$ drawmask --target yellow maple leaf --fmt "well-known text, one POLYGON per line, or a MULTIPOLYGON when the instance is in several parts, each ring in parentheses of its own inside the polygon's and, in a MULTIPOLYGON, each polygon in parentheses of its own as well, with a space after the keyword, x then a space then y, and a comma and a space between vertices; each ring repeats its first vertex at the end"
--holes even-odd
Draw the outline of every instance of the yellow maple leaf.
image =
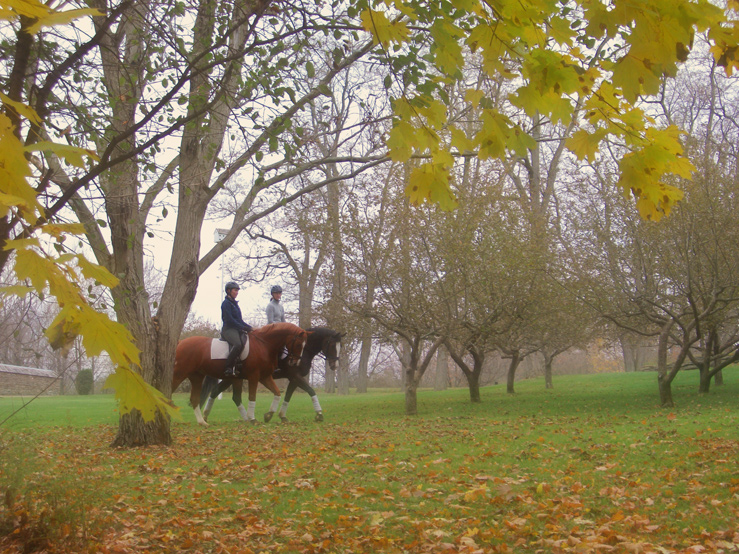
POLYGON ((7 8, 7 15, 8 19, 17 17, 21 15, 31 18, 42 17, 49 12, 50 8, 49 8, 37 0, 5 0, 3 3, 3 8, 7 8))
POLYGON ((575 132, 571 137, 566 140, 566 145, 569 150, 576 155, 579 160, 586 159, 592 162, 596 162, 596 155, 598 151, 601 140, 606 136, 607 132, 603 129, 597 128, 592 134, 582 129, 575 132))
POLYGON ((89 262, 84 256, 78 255, 77 258, 77 262, 84 276, 89 279, 93 279, 102 285, 109 288, 113 288, 118 285, 119 279, 102 266, 89 262))
POLYGON ((455 127, 451 128, 451 146, 455 147, 459 153, 472 152, 475 148, 474 142, 468 138, 464 131, 455 127))
POLYGON ((510 134, 510 122, 507 117, 495 110, 484 110, 482 114, 482 127, 473 140, 479 145, 479 157, 483 159, 488 158, 495 158, 501 156, 505 151, 506 144, 510 134))
POLYGON ((465 93, 464 97, 466 101, 471 103, 473 107, 477 108, 479 106, 480 102, 485 95, 484 91, 477 89, 467 89, 465 93))
POLYGON ((373 35, 375 42, 387 46, 391 43, 402 43, 406 41, 409 35, 409 30, 405 22, 401 21, 390 21, 384 12, 373 10, 368 8, 363 11, 361 15, 362 24, 364 29, 373 35))
POLYGON ((88 305, 84 303, 75 315, 73 322, 79 324, 83 345, 88 356, 97 356, 103 351, 107 352, 114 364, 123 366, 138 365, 140 352, 133 343, 133 338, 127 328, 121 324, 110 319, 106 314, 98 312, 88 305))
POLYGON ((388 154, 394 161, 403 162, 409 159, 413 152, 414 146, 418 146, 418 140, 416 134, 418 130, 409 123, 405 121, 396 121, 393 126, 389 134, 386 144, 388 148, 388 154))
POLYGON ((413 169, 409 178, 409 182, 405 190, 406 195, 413 204, 420 204, 427 201, 433 203, 438 203, 440 208, 447 211, 453 209, 457 206, 457 201, 452 192, 449 184, 450 180, 449 170, 441 164, 427 163, 413 169))
POLYGON ((41 231, 54 237, 59 240, 64 236, 68 234, 77 235, 84 234, 85 230, 84 225, 80 223, 70 223, 66 224, 48 223, 41 228, 41 231))
POLYGON ((41 212, 41 207, 36 200, 37 194, 25 179, 32 174, 24 156, 23 145, 13 132, 13 128, 9 118, 3 114, 0 114, 0 192, 3 196, 0 201, 4 207, 3 211, 7 213, 8 209, 13 206, 18 206, 30 210, 35 209, 41 212))
POLYGON ((631 55, 627 55, 622 58, 614 65, 613 70, 612 82, 614 86, 621 89, 625 98, 633 104, 641 94, 656 94, 659 90, 661 82, 659 72, 647 67, 644 60, 635 57, 631 55))
POLYGON ((79 325, 57 317, 54 321, 44 333, 49 341, 49 343, 54 350, 61 350, 62 355, 66 357, 79 333, 79 325))
POLYGON ((447 122, 447 107, 441 102, 432 98, 425 104, 427 105, 418 108, 418 113, 425 118, 428 125, 436 129, 440 128, 447 122))
POLYGON ((36 112, 29 106, 21 102, 15 101, 3 93, 0 93, 0 100, 14 112, 35 124, 41 124, 41 119, 36 112))
POLYGON ((117 367, 114 373, 108 376, 104 387, 114 389, 119 408, 120 414, 127 414, 135 409, 140 412, 144 421, 153 421, 157 411, 174 418, 181 419, 180 410, 174 403, 155 388, 150 385, 135 371, 127 367, 117 367))
POLYGON ((77 167, 84 167, 84 158, 89 157, 98 160, 99 158, 95 152, 91 150, 63 144, 46 141, 42 141, 25 147, 25 152, 44 151, 49 151, 66 160, 70 164, 77 167))
POLYGON ((60 25, 64 25, 76 19, 86 16, 100 16, 104 15, 101 11, 91 8, 83 8, 64 11, 51 11, 42 17, 39 17, 35 24, 28 28, 29 34, 36 34, 44 27, 60 25))
POLYGON ((435 65, 446 75, 454 76, 460 72, 460 68, 464 66, 464 60, 460 40, 462 35, 459 29, 450 23, 442 19, 435 22, 431 29, 431 35, 434 40, 434 45, 432 49, 435 65))

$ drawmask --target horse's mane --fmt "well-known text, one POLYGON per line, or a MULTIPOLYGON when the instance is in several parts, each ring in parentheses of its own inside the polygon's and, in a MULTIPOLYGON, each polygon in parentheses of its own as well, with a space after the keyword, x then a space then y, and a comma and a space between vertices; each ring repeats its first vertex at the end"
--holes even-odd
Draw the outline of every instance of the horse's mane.
MULTIPOLYGON (((318 326, 316 327, 311 327, 305 330, 310 334, 316 335, 322 338, 334 336, 339 335, 338 332, 327 327, 318 326)), ((340 335, 337 340, 340 341, 340 335)))
POLYGON ((284 329, 289 330, 300 329, 295 325, 288 322, 275 322, 277 323, 268 324, 258 328, 254 329, 254 332, 270 332, 279 331, 284 329))

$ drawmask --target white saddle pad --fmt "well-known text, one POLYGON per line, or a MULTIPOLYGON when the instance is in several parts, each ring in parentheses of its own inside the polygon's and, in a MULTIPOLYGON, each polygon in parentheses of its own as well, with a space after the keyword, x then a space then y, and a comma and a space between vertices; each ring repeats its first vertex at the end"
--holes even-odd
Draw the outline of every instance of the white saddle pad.
MULTIPOLYGON (((213 338, 211 344, 211 359, 226 359, 230 348, 229 342, 213 338)), ((249 338, 247 334, 246 343, 240 357, 241 360, 245 360, 249 353, 249 338)))

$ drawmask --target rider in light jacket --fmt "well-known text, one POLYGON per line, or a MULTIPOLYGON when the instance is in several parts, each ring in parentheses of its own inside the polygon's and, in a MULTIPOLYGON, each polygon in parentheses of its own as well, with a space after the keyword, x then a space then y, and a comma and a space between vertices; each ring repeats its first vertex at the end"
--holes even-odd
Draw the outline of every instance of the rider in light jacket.
POLYGON ((266 308, 267 324, 279 322, 285 322, 285 317, 284 308, 280 303, 282 292, 282 288, 278 285, 276 285, 271 288, 271 294, 272 298, 266 308))

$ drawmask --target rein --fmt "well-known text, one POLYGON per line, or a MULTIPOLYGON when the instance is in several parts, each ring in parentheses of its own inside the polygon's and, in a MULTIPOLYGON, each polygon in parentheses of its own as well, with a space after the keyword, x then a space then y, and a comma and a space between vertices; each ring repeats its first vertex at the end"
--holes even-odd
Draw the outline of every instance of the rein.
POLYGON ((326 354, 322 351, 319 351, 318 355, 325 360, 330 362, 331 361, 339 361, 339 357, 337 356, 330 356, 326 354))
POLYGON ((297 365, 300 361, 301 357, 293 354, 293 350, 297 341, 299 337, 299 333, 295 333, 292 337, 292 342, 288 350, 288 354, 287 359, 289 365, 297 365))

